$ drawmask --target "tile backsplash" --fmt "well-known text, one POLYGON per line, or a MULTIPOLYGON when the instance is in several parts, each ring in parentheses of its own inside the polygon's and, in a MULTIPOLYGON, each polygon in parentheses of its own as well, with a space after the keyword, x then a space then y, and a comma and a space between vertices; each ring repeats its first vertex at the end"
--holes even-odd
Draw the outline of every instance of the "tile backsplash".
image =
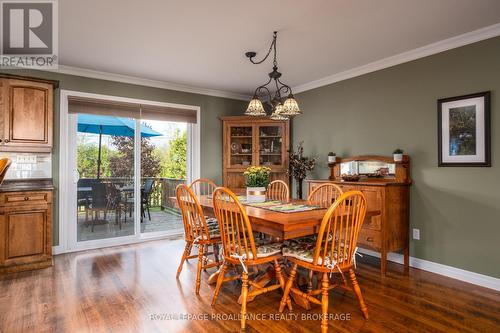
POLYGON ((52 178, 52 153, 28 153, 6 152, 0 152, 0 158, 8 158, 12 160, 12 165, 6 175, 6 179, 14 180, 17 179, 52 178))

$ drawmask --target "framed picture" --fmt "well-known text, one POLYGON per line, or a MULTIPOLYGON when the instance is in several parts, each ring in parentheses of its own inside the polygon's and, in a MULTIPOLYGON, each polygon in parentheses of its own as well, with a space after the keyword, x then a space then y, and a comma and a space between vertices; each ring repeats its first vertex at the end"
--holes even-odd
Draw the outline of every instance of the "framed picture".
POLYGON ((491 166, 491 145, 490 122, 490 92, 483 92, 474 94, 448 98, 438 100, 438 132, 439 150, 438 164, 440 167, 449 166, 480 166, 487 167, 491 166))

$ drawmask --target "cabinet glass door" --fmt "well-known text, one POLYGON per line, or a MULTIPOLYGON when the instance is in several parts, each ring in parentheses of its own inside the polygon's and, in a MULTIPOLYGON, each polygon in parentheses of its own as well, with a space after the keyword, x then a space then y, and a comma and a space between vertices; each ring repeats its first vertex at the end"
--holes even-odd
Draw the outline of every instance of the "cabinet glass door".
POLYGON ((284 129, 282 125, 263 125, 258 127, 259 143, 259 165, 263 166, 274 167, 282 167, 284 162, 283 159, 284 148, 283 141, 283 135, 284 129))
POLYGON ((229 153, 230 159, 230 167, 246 167, 252 165, 253 147, 253 126, 231 126, 229 131, 230 137, 229 153))

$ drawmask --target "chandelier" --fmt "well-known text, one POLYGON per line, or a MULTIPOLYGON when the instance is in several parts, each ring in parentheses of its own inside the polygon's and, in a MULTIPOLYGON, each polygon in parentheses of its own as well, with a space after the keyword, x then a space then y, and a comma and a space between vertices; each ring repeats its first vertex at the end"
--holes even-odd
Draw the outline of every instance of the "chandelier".
POLYGON ((254 116, 267 116, 261 97, 271 108, 272 112, 270 118, 274 120, 284 120, 302 113, 292 93, 292 89, 287 85, 283 83, 279 78, 283 75, 278 70, 276 44, 277 46, 277 33, 275 30, 270 47, 265 57, 259 61, 255 61, 256 52, 246 52, 245 55, 249 59, 252 64, 262 64, 270 55, 273 51, 273 70, 268 74, 269 78, 266 83, 256 88, 253 96, 245 112, 245 115, 254 116), (275 90, 273 95, 270 90, 275 90))

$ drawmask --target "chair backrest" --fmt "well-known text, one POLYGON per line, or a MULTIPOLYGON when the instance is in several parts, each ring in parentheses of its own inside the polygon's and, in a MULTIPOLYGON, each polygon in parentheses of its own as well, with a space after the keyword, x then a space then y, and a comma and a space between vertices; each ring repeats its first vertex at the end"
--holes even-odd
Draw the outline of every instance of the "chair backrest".
POLYGON ((325 183, 313 189, 313 190, 309 195, 307 200, 309 204, 327 208, 331 206, 343 192, 341 188, 335 184, 329 183, 325 183))
POLYGON ((247 259, 253 259, 257 258, 256 249, 250 222, 245 210, 233 192, 227 188, 221 187, 217 187, 213 194, 213 206, 215 215, 219 223, 219 227, 224 251, 224 257, 228 259, 240 256, 245 255, 247 259))
POLYGON ((199 178, 201 179, 197 179, 190 184, 189 187, 197 196, 206 195, 212 195, 217 186, 212 180, 204 178, 199 178))
POLYGON ((325 214, 319 229, 316 245, 313 256, 313 265, 316 265, 325 267, 336 262, 337 265, 342 268, 351 265, 356 248, 359 232, 363 224, 366 213, 366 199, 362 192, 358 191, 349 191, 341 195, 330 207, 325 214))
POLYGON ((97 208, 106 208, 108 204, 107 196, 106 183, 97 182, 92 184, 92 195, 91 193, 92 201, 92 208, 96 209, 97 208))
POLYGON ((185 239, 192 242, 197 239, 203 241, 210 240, 210 235, 203 210, 195 194, 189 187, 184 184, 179 184, 176 189, 176 196, 178 205, 182 216, 185 234, 185 239))
POLYGON ((143 191, 144 195, 149 196, 149 195, 152 191, 154 183, 154 180, 149 178, 145 180, 144 185, 144 189, 143 191))
POLYGON ((8 158, 4 158, 0 159, 0 185, 2 184, 5 178, 7 172, 10 167, 11 163, 11 160, 8 158))
POLYGON ((266 196, 269 200, 275 200, 284 202, 289 201, 289 188, 286 182, 285 182, 281 180, 274 180, 269 184, 267 189, 266 196))

